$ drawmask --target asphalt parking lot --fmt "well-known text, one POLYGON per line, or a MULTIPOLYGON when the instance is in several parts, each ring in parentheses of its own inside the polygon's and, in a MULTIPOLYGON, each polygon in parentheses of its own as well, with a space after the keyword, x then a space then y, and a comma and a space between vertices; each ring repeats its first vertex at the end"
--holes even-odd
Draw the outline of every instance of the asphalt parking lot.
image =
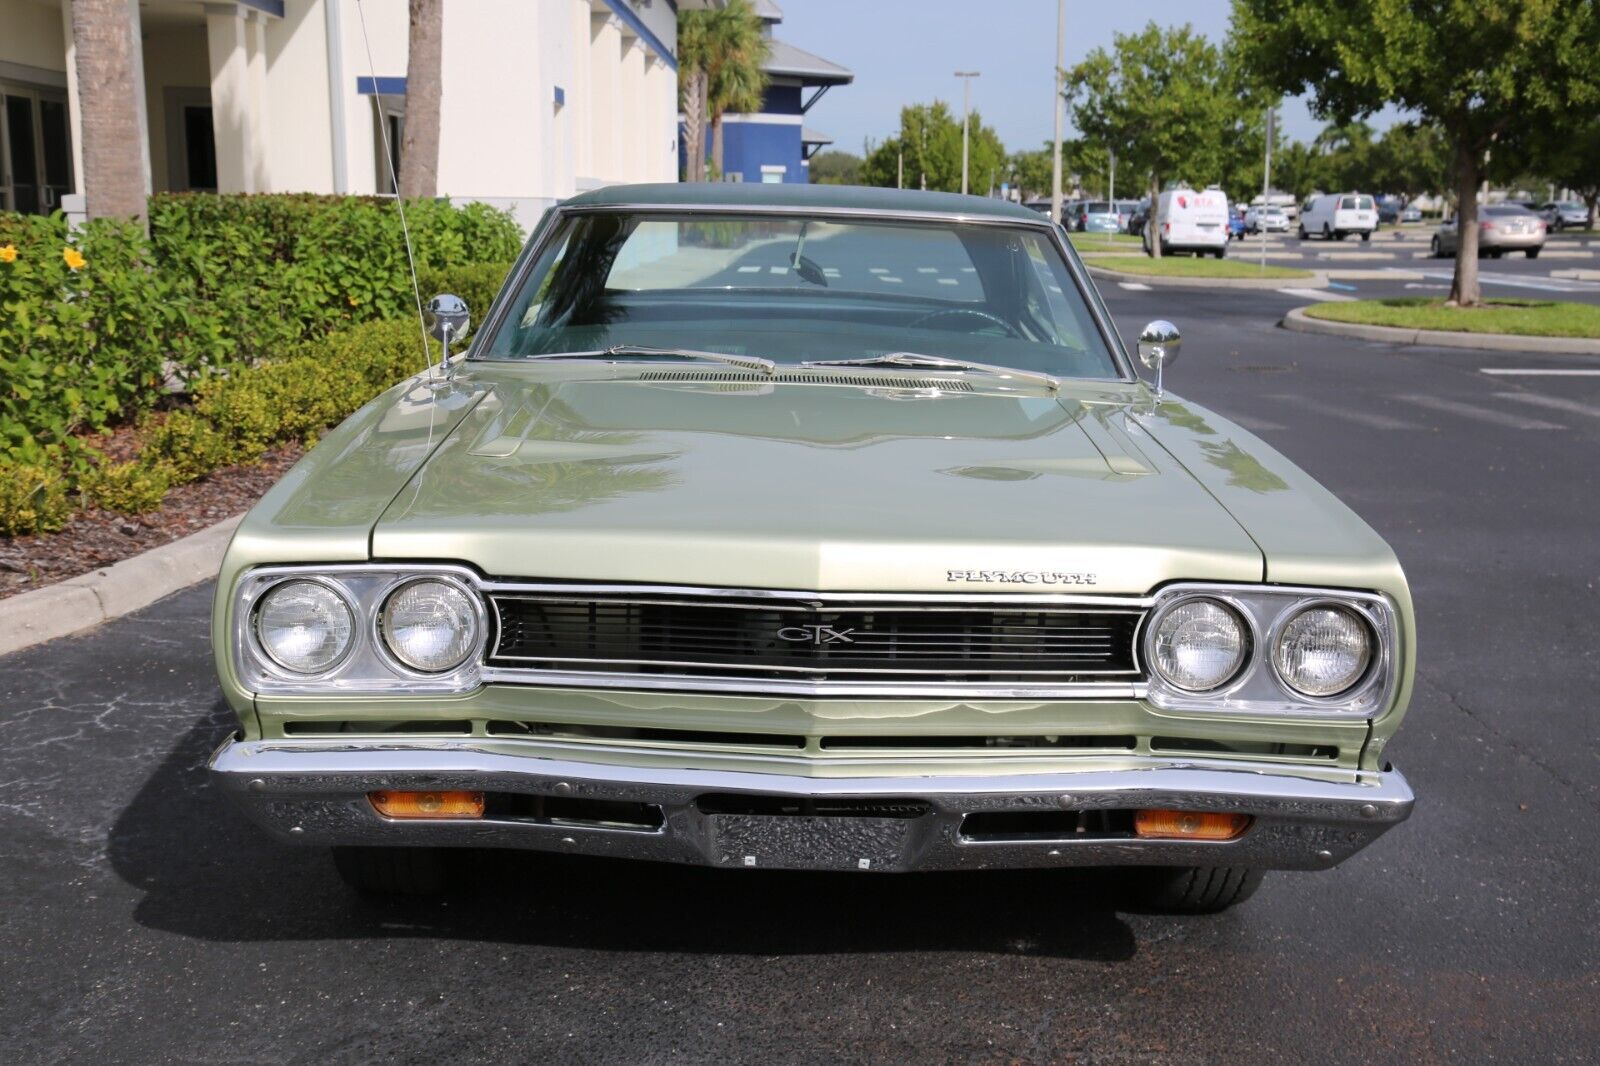
POLYGON ((1236 419, 1318 476, 1390 540, 1410 573, 1419 614, 1422 667, 1410 718, 1389 752, 1420 796, 1413 819, 1334 872, 1273 875, 1250 903, 1217 918, 1172 918, 1127 911, 1105 878, 1053 873, 871 877, 696 870, 497 854, 481 860, 477 887, 443 901, 381 905, 348 895, 323 854, 276 845, 246 823, 205 784, 203 762, 231 726, 217 696, 207 644, 208 586, 199 586, 89 634, 0 659, 1 950, 9 993, 0 1005, 0 1062, 200 1062, 817 1060, 1582 1062, 1600 1060, 1600 920, 1593 872, 1600 863, 1600 734, 1592 712, 1600 650, 1599 376, 1485 371, 1600 370, 1595 360, 1391 347, 1280 331, 1275 320, 1305 298, 1274 292, 1105 289, 1106 297, 1126 337, 1151 317, 1171 318, 1186 334, 1169 386, 1236 419))

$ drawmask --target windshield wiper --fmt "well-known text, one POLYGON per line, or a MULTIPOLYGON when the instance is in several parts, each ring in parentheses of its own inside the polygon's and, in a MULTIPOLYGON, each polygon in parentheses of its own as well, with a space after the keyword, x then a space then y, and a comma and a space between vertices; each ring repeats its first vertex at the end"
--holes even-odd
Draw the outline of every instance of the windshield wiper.
POLYGON ((976 371, 1001 377, 1031 381, 1045 386, 1053 392, 1060 389, 1059 379, 1046 373, 992 365, 940 356, 904 351, 900 351, 859 359, 821 360, 804 362, 798 365, 805 367, 886 367, 952 369, 976 371))
POLYGON ((533 360, 594 359, 603 359, 607 357, 667 357, 683 359, 695 359, 715 361, 771 375, 776 372, 776 363, 771 360, 754 356, 740 356, 708 351, 683 348, 668 348, 628 344, 617 344, 604 349, 591 351, 550 353, 530 356, 533 360))

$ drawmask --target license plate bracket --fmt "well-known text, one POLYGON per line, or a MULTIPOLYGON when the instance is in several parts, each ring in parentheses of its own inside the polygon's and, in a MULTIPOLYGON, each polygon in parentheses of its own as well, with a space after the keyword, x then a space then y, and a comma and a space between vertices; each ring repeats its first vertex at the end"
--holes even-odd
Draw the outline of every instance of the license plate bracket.
POLYGON ((798 815, 718 814, 708 816, 712 844, 720 865, 753 868, 868 871, 897 868, 902 864, 915 820, 902 818, 844 817, 798 815))

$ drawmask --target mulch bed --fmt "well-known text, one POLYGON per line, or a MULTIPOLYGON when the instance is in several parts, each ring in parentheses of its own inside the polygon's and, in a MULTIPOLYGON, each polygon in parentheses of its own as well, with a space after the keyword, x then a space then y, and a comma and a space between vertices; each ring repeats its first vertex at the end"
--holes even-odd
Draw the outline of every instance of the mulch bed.
MULTIPOLYGON (((87 573, 204 529, 250 508, 300 457, 304 450, 297 444, 269 452, 258 465, 227 467, 202 479, 170 490, 158 511, 134 517, 95 509, 75 515, 60 532, 0 539, 0 599, 87 573)), ((115 437, 101 445, 113 459, 121 459, 131 443, 115 437)))

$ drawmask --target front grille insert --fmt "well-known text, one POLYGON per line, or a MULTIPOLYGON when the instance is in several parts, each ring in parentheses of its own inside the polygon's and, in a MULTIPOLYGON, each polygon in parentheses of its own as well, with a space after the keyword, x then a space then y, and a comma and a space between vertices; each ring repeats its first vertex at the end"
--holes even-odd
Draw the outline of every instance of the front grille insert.
POLYGON ((604 740, 641 743, 691 744, 699 746, 719 746, 797 750, 804 748, 806 741, 801 735, 580 724, 569 724, 513 721, 489 721, 485 730, 492 736, 538 737, 560 740, 604 740))
POLYGON ((498 630, 487 665, 512 670, 826 682, 961 682, 1028 684, 1134 681, 1140 675, 1134 640, 1143 609, 1135 606, 974 606, 966 603, 866 604, 692 596, 507 591, 491 594, 498 630))

